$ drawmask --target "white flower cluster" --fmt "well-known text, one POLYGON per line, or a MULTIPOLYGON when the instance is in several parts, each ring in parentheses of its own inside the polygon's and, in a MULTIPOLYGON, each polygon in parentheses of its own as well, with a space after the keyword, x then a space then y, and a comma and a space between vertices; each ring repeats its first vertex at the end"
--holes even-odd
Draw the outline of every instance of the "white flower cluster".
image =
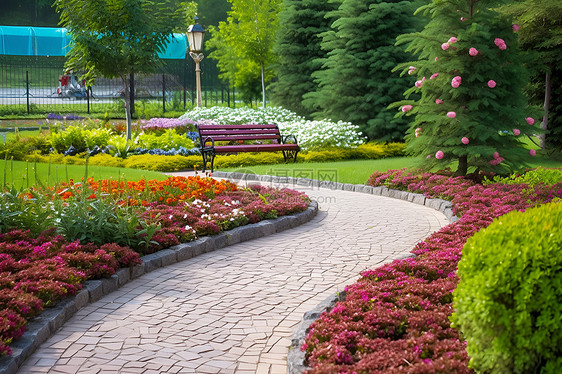
POLYGON ((362 134, 357 125, 342 121, 336 122, 326 119, 319 121, 310 121, 288 110, 278 107, 270 107, 255 109, 245 107, 234 109, 226 107, 213 107, 211 108, 197 108, 186 113, 179 118, 183 120, 190 119, 195 121, 200 120, 208 120, 220 124, 244 124, 248 123, 271 124, 277 124, 283 135, 295 135, 301 148, 305 150, 310 150, 331 147, 353 148, 363 144, 366 138, 362 134))

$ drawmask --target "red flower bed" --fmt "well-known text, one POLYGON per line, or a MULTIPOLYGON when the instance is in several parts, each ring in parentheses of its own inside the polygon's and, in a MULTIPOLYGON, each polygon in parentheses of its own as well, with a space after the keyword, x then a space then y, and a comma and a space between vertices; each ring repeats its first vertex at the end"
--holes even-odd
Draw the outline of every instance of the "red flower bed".
POLYGON ((521 210, 562 197, 562 184, 547 186, 508 185, 494 184, 484 186, 460 177, 455 178, 436 174, 409 174, 402 170, 372 174, 368 184, 422 193, 429 197, 440 197, 452 201, 454 211, 462 216, 460 220, 443 228, 415 246, 412 251, 419 257, 395 261, 372 270, 365 271, 358 282, 346 288, 346 300, 337 304, 330 312, 324 314, 314 323, 301 349, 305 351, 308 362, 312 368, 308 373, 469 373, 468 360, 464 342, 459 337, 458 331, 450 326, 449 317, 452 312, 452 293, 458 282, 456 271, 461 252, 466 240, 480 229, 489 225, 493 219, 515 209, 521 210))
MULTIPOLYGON (((149 253, 181 243, 190 241, 202 235, 210 235, 242 225, 301 211, 307 208, 309 200, 303 193, 257 186, 241 190, 233 183, 206 178, 192 177, 188 178, 172 177, 165 181, 148 181, 128 182, 88 180, 85 187, 80 183, 69 182, 56 189, 33 190, 14 197, 13 191, 7 192, 11 203, 16 199, 20 199, 16 210, 27 211, 31 209, 54 209, 53 200, 62 200, 62 207, 72 207, 71 202, 105 199, 117 202, 106 206, 120 209, 129 209, 128 213, 140 216, 138 231, 140 239, 145 238, 146 245, 141 252, 149 253), (149 236, 146 227, 154 229, 149 236)), ((70 239, 58 234, 56 228, 50 228, 35 236, 23 227, 11 227, 5 232, 0 231, 0 355, 11 353, 9 344, 24 333, 26 321, 39 314, 46 307, 54 305, 63 298, 76 294, 87 279, 97 279, 113 275, 119 268, 132 266, 141 262, 140 254, 129 247, 111 243, 94 244, 77 238, 70 239)), ((92 221, 100 220, 98 216, 91 216, 92 221)), ((50 215, 39 211, 44 218, 50 215)))

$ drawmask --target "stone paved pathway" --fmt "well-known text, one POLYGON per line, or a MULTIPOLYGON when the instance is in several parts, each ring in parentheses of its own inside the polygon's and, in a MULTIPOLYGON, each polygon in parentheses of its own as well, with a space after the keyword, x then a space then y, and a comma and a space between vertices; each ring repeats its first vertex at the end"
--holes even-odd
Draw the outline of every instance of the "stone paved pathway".
POLYGON ((448 223, 444 215, 432 209, 400 200, 366 194, 308 187, 305 192, 319 201, 320 211, 312 221, 300 227, 270 236, 238 244, 160 269, 136 279, 103 299, 82 309, 20 367, 19 373, 135 373, 280 373, 286 373, 286 355, 294 329, 298 326, 304 313, 312 309, 320 302, 357 279, 361 271, 406 255, 416 243, 448 223))

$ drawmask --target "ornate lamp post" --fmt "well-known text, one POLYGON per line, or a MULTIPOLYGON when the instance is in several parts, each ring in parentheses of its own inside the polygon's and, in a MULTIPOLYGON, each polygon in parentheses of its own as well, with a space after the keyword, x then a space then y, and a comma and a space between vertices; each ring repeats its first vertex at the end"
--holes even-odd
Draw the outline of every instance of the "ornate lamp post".
POLYGON ((197 107, 202 107, 201 88, 200 71, 200 63, 204 57, 203 53, 201 53, 202 45, 205 32, 204 28, 201 25, 197 24, 198 17, 195 17, 195 25, 190 25, 187 31, 188 43, 189 43, 190 55, 196 63, 196 81, 197 103, 197 107))

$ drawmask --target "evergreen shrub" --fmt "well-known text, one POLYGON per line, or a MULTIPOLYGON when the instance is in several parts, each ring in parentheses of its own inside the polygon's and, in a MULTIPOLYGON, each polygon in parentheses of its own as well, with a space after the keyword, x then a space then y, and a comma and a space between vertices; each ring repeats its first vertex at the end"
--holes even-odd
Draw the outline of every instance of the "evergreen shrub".
POLYGON ((552 168, 554 169, 538 167, 538 168, 528 171, 522 174, 515 174, 505 177, 496 176, 490 181, 486 181, 485 184, 495 183, 510 184, 510 185, 515 184, 525 183, 532 186, 540 184, 551 185, 562 182, 562 168, 552 168))
POLYGON ((562 364, 562 268, 562 237, 559 232, 562 225, 562 203, 558 202, 530 209, 525 212, 513 211, 501 217, 469 239, 465 245, 458 269, 460 281, 454 293, 454 307, 456 311, 451 318, 466 340, 471 367, 480 373, 558 373, 562 364))

